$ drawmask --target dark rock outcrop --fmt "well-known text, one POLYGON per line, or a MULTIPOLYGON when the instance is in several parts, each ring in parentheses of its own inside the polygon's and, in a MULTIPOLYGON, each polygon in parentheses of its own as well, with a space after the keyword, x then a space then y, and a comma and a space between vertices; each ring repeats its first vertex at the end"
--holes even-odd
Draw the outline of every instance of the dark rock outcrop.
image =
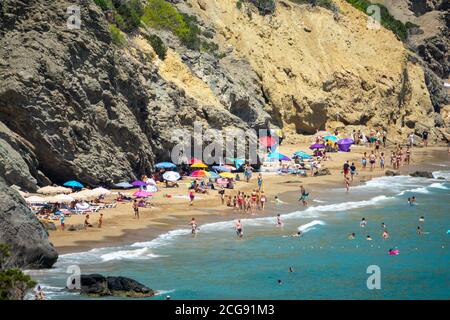
POLYGON ((72 224, 68 226, 67 230, 70 231, 75 231, 84 230, 85 228, 83 224, 72 224))
POLYGON ((432 178, 434 178, 433 174, 431 173, 433 172, 423 171, 416 171, 412 173, 410 173, 410 176, 415 177, 432 178))
POLYGON ((398 172, 398 171, 386 170, 385 173, 386 176, 397 176, 401 174, 398 172))
POLYGON ((91 0, 77 3, 81 10, 82 24, 80 29, 68 29, 66 24, 68 17, 66 9, 74 3, 68 0, 56 1, 32 0, 28 1, 6 0, 0 3, 0 106, 0 141, 11 134, 2 134, 1 128, 13 133, 22 148, 15 148, 10 138, 0 144, 0 158, 18 158, 1 174, 10 181, 18 178, 18 183, 23 189, 32 191, 38 184, 42 186, 51 182, 60 183, 73 178, 92 185, 102 184, 109 185, 115 182, 134 179, 153 167, 155 160, 169 160, 168 152, 176 142, 171 139, 174 129, 192 129, 193 121, 200 121, 204 126, 219 129, 229 126, 245 129, 253 126, 257 123, 264 124, 269 117, 263 110, 264 100, 245 93, 246 84, 225 86, 233 80, 219 68, 214 67, 217 59, 199 52, 199 71, 213 70, 211 75, 204 74, 213 89, 222 94, 219 98, 223 108, 201 105, 181 88, 163 79, 158 72, 158 68, 146 55, 127 48, 120 50, 113 45, 107 21, 100 8, 91 0))
POLYGON ((34 268, 49 268, 56 262, 58 255, 52 244, 49 242, 47 232, 44 227, 34 215, 18 193, 5 185, 4 181, 0 180, 0 242, 9 246, 12 255, 7 259, 5 267, 34 268))
POLYGON ((154 296, 154 291, 148 288, 144 285, 132 279, 120 276, 116 277, 105 277, 99 274, 81 275, 81 294, 97 296, 116 296, 139 297, 149 297, 154 296))

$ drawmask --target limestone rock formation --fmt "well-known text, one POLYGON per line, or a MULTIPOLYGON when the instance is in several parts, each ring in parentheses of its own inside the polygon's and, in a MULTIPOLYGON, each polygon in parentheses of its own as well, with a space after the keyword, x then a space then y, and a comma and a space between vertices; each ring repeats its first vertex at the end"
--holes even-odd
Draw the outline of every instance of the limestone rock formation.
POLYGON ((154 291, 148 288, 144 285, 132 279, 124 277, 105 277, 99 274, 90 274, 88 275, 81 275, 81 294, 95 296, 116 296, 139 297, 149 297, 154 296, 154 291))
POLYGON ((0 180, 0 243, 7 244, 11 252, 11 256, 7 258, 5 267, 36 268, 49 268, 56 262, 58 255, 52 244, 49 242, 47 232, 44 227, 30 210, 20 195, 14 190, 6 186, 4 181, 0 180))
MULTIPOLYGON (((312 134, 318 129, 343 129, 348 131, 368 127, 381 127, 388 131, 390 141, 403 140, 409 132, 421 133, 425 128, 430 130, 430 141, 449 138, 446 93, 437 85, 445 71, 445 44, 441 35, 422 44, 415 57, 388 29, 372 30, 367 28, 367 17, 343 0, 334 0, 340 11, 298 4, 287 0, 242 1, 241 9, 234 0, 201 0, 169 1, 181 12, 195 16, 202 37, 217 46, 216 50, 190 50, 169 30, 142 26, 138 30, 124 35, 125 45, 121 49, 114 44, 106 14, 92 1, 77 1, 81 15, 80 29, 67 28, 67 9, 75 1, 5 0, 0 3, 0 175, 10 184, 17 184, 27 191, 34 191, 39 186, 75 179, 91 185, 110 184, 137 178, 153 167, 155 161, 169 160, 172 147, 177 141, 172 139, 174 129, 192 129, 193 122, 199 122, 205 129, 282 127, 287 134, 312 134), (157 35, 168 48, 166 57, 161 60, 146 40, 147 35, 157 35)), ((429 1, 427 16, 443 6, 437 1, 429 1)))

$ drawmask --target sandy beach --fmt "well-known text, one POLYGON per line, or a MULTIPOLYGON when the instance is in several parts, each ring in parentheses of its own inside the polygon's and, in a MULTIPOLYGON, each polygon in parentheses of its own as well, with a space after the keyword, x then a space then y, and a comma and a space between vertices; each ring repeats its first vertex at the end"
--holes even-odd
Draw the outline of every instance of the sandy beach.
MULTIPOLYGON (((90 214, 90 221, 94 226, 85 230, 75 231, 62 231, 57 221, 57 231, 49 231, 50 240, 54 245, 60 254, 64 253, 85 251, 96 247, 106 247, 153 239, 160 234, 179 227, 188 227, 188 221, 194 216, 200 224, 210 222, 242 218, 250 215, 235 210, 222 204, 217 190, 209 190, 207 194, 197 194, 193 206, 189 206, 187 185, 191 179, 180 180, 180 188, 166 188, 161 184, 159 192, 155 193, 151 200, 153 206, 149 208, 140 208, 140 219, 134 218, 132 203, 118 203, 117 207, 90 214), (100 213, 104 213, 102 229, 97 227, 97 221, 100 213), (173 195, 168 199, 163 195, 173 195)), ((299 192, 299 186, 303 184, 314 198, 314 193, 331 187, 344 187, 342 173, 343 163, 347 160, 356 164, 358 172, 351 186, 364 182, 376 177, 385 175, 385 171, 391 169, 388 160, 384 171, 379 168, 378 163, 376 170, 361 170, 361 157, 364 151, 370 153, 370 148, 361 146, 354 146, 350 153, 330 153, 331 159, 323 163, 323 167, 329 168, 331 175, 315 177, 304 177, 292 175, 282 175, 271 173, 263 173, 264 182, 263 187, 269 201, 273 200, 274 196, 289 193, 293 194, 299 192)), ((415 147, 412 153, 412 161, 410 165, 402 167, 399 171, 404 172, 424 167, 426 163, 434 162, 436 157, 436 151, 446 151, 445 147, 432 146, 427 148, 415 147)), ((257 185, 257 173, 254 173, 250 182, 241 181, 236 183, 234 190, 226 189, 226 195, 236 195, 237 191, 251 192, 257 185)), ((289 155, 298 150, 307 151, 307 144, 293 144, 280 146, 280 152, 289 155)), ((85 215, 74 215, 66 219, 66 229, 72 224, 83 224, 85 215)), ((262 216, 269 214, 271 208, 267 208, 264 212, 258 212, 257 215, 262 216)), ((109 196, 105 202, 113 201, 114 196, 109 196)), ((390 147, 383 150, 386 154, 390 154, 390 147)), ((130 193, 135 190, 128 190, 124 193, 130 193)))

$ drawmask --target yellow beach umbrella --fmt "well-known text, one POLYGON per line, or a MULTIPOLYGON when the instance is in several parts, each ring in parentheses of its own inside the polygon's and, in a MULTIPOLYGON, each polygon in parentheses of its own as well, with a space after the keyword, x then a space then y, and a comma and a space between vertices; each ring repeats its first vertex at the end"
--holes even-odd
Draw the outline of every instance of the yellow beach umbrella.
POLYGON ((200 162, 196 163, 195 163, 190 166, 192 168, 205 168, 209 167, 205 164, 200 162))
POLYGON ((228 172, 223 172, 219 174, 222 178, 234 178, 235 176, 235 174, 228 172))

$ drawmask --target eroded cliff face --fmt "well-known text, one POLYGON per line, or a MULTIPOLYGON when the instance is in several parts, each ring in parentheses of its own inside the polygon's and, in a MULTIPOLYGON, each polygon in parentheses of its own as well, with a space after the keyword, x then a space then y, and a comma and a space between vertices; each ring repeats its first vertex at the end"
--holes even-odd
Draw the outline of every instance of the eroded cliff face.
POLYGON ((193 10, 206 20, 212 22, 225 43, 232 44, 237 54, 246 58, 258 74, 269 101, 268 112, 279 116, 286 130, 299 133, 313 133, 318 129, 358 126, 379 127, 389 129, 391 136, 404 136, 408 131, 434 127, 434 114, 428 91, 424 83, 424 72, 419 66, 408 60, 408 54, 401 42, 389 30, 371 30, 367 28, 367 17, 343 1, 336 1, 341 13, 336 14, 324 8, 293 4, 289 1, 278 1, 274 15, 259 16, 256 10, 247 4, 239 11, 233 1, 222 0, 206 1, 188 0, 193 10))
POLYGON ((411 131, 419 133, 425 128, 431 129, 431 139, 442 139, 443 133, 435 128, 435 115, 422 67, 389 30, 368 30, 366 16, 343 1, 335 0, 341 11, 338 15, 327 9, 294 4, 286 0, 277 0, 275 10, 263 15, 248 1, 239 10, 234 0, 196 0, 172 1, 180 11, 198 16, 200 28, 212 34, 212 40, 218 44, 220 55, 186 49, 170 31, 144 28, 126 36, 128 42, 123 49, 113 45, 105 14, 91 1, 3 0, 0 5, 0 173, 10 185, 15 183, 30 191, 41 185, 73 179, 77 179, 89 184, 105 184, 138 177, 158 161, 169 159, 169 152, 175 142, 171 138, 174 129, 191 129, 195 120, 201 122, 204 128, 258 128, 270 126, 281 126, 287 134, 310 134, 319 129, 378 127, 387 129, 391 140, 403 138, 411 131), (157 34, 169 48, 165 59, 160 60, 144 37, 148 34, 157 34), (82 29, 67 29, 67 7, 75 4, 81 8, 82 29))
MULTIPOLYGON (((174 129, 185 127, 192 130, 193 121, 199 121, 208 126, 220 129, 228 126, 244 128, 264 125, 269 117, 262 109, 262 94, 258 86, 233 84, 234 80, 220 66, 217 58, 198 55, 189 59, 194 71, 190 70, 180 59, 176 52, 170 52, 166 63, 159 61, 151 48, 146 48, 139 37, 131 36, 125 49, 119 49, 112 44, 107 22, 103 13, 92 1, 76 1, 81 9, 82 29, 69 30, 66 25, 68 16, 66 10, 74 1, 57 1, 51 2, 34 0, 25 2, 10 0, 1 3, 0 42, 0 158, 2 162, 2 174, 10 185, 14 183, 32 191, 36 186, 75 178, 89 184, 110 183, 137 177, 151 167, 155 159, 169 159, 169 152, 174 142, 170 140, 174 129), (209 58, 208 68, 217 63, 211 74, 195 75, 205 68, 197 67, 209 58), (183 69, 184 75, 177 69, 169 69, 177 62, 183 69), (217 83, 211 90, 208 81, 217 83), (19 159, 10 164, 8 159, 19 159)), ((246 78, 257 77, 244 62, 241 71, 249 69, 246 78)))

